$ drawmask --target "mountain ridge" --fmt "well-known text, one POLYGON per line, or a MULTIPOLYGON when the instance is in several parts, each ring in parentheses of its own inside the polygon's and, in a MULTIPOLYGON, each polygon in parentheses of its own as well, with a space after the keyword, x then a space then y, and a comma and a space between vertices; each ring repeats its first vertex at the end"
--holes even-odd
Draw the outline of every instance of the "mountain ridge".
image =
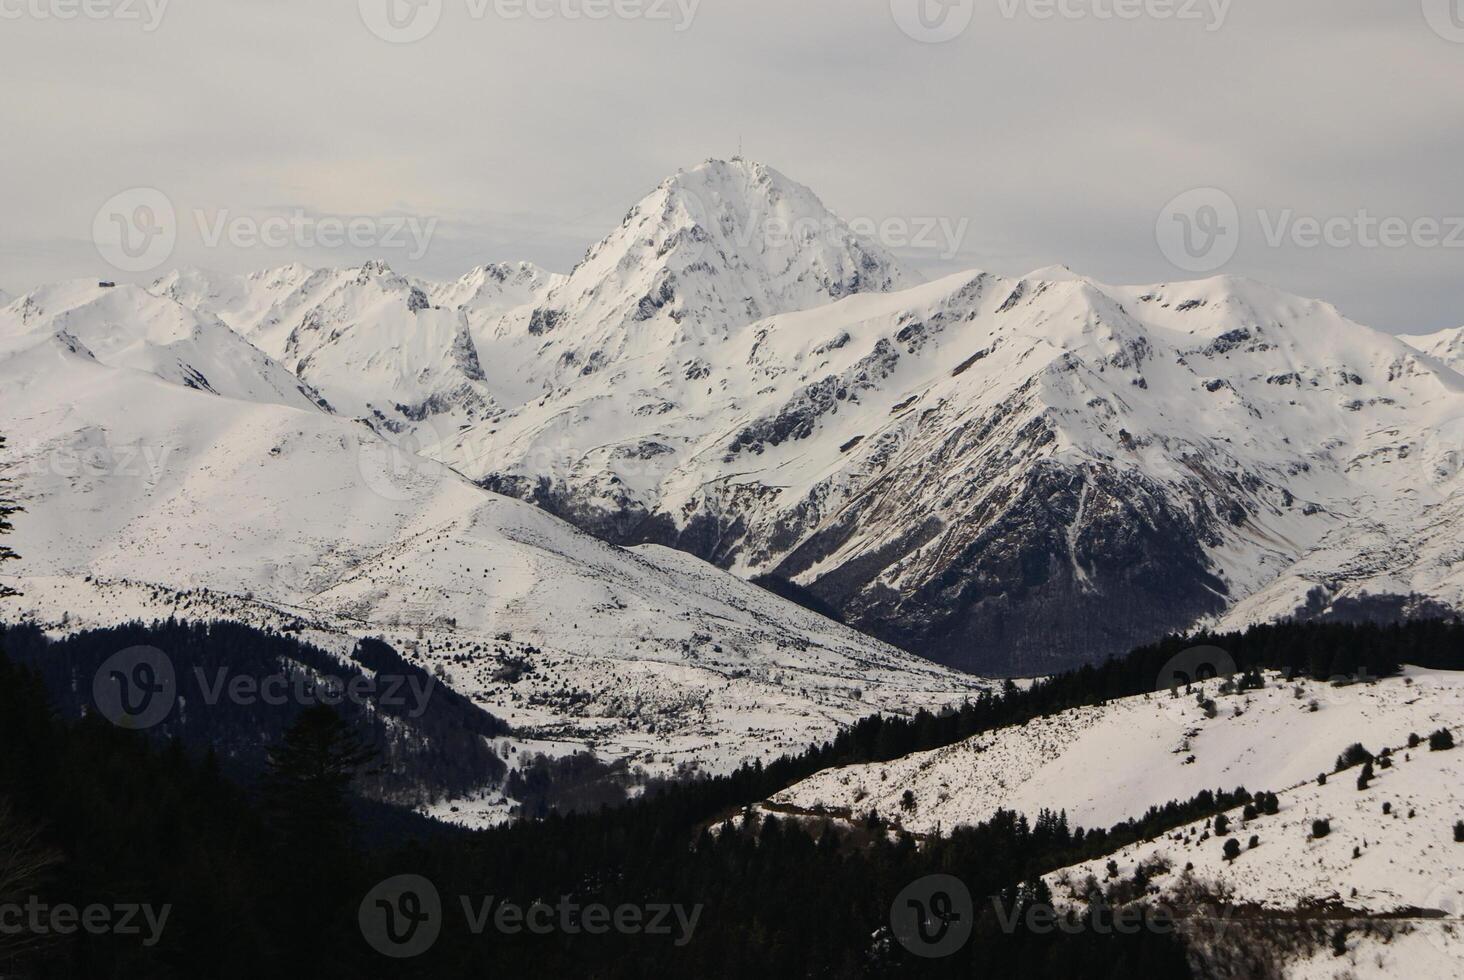
POLYGON ((809 590, 857 628, 940 661, 989 673, 1038 674, 1112 654, 1174 629, 1294 616, 1395 615, 1464 607, 1464 569, 1447 536, 1464 507, 1464 379, 1448 362, 1454 335, 1400 339, 1351 321, 1330 305, 1235 276, 1148 286, 1113 286, 1056 266, 1015 279, 975 270, 920 284, 877 244, 861 240, 809 190, 760 163, 713 160, 664 180, 566 276, 549 275, 526 263, 480 267, 454 283, 423 283, 376 263, 340 271, 287 267, 215 287, 168 275, 153 290, 206 307, 296 372, 338 412, 412 444, 488 489, 529 501, 608 541, 680 548, 746 577, 772 573, 809 590))

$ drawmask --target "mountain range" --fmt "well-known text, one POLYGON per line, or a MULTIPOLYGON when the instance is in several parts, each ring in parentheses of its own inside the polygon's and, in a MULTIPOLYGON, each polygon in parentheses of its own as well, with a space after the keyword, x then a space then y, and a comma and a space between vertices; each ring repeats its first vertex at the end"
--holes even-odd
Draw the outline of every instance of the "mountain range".
MULTIPOLYGON (((536 506, 613 545, 684 551, 741 577, 776 576, 817 596, 854 628, 930 659, 989 675, 1033 676, 1118 653, 1155 636, 1197 625, 1234 626, 1280 618, 1393 618, 1464 607, 1464 329, 1399 338, 1350 320, 1334 307, 1239 278, 1114 287, 1059 267, 1008 278, 979 270, 925 282, 775 169, 739 159, 709 162, 669 177, 566 276, 524 263, 484 266, 443 284, 397 274, 384 263, 314 271, 297 265, 239 277, 189 269, 167 274, 147 289, 43 288, 11 302, 1 318, 22 325, 44 320, 51 336, 112 364, 226 398, 296 410, 431 459, 460 479, 536 506), (91 334, 121 321, 160 334, 142 348, 91 334)), ((260 590, 268 582, 245 575, 223 585, 260 590)), ((283 556, 279 568, 315 564, 315 555, 283 556)))

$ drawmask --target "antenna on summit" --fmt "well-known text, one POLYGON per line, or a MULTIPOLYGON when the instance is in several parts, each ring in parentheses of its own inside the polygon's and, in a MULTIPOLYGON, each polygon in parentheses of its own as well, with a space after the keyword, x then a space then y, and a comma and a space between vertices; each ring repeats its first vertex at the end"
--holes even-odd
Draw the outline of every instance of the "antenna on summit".
POLYGON ((741 134, 739 134, 739 139, 737 155, 733 159, 739 161, 743 160, 743 139, 741 134))

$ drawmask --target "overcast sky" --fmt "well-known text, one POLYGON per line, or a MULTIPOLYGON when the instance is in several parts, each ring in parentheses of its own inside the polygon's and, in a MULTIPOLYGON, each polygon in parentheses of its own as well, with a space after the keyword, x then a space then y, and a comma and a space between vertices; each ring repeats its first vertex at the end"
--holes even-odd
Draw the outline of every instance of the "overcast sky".
POLYGON ((565 271, 639 199, 675 169, 739 149, 808 185, 843 217, 893 223, 895 250, 929 273, 978 267, 1013 274, 1058 262, 1111 282, 1158 282, 1222 270, 1334 301, 1350 316, 1395 332, 1432 330, 1464 323, 1464 0, 1219 0, 1061 0, 968 0, 497 0, 393 0, 186 0, 9 0, 0 1, 0 286, 13 293, 59 277, 151 279, 155 270, 121 271, 104 261, 93 230, 115 197, 132 209, 137 187, 157 189, 177 214, 177 241, 163 263, 244 271, 299 260, 320 266, 380 255, 401 271, 449 278, 480 262, 525 259, 565 271), (321 219, 365 218, 365 248, 310 248, 321 219), (272 216, 305 228, 282 243, 248 245, 248 223, 272 216), (1165 230, 1190 234, 1200 272, 1181 272, 1165 230), (406 219, 437 223, 424 255, 394 226, 406 219), (965 235, 920 231, 937 220, 965 235), (1331 223, 1316 246, 1309 220, 1331 223), (230 230, 212 245, 208 228, 230 230))

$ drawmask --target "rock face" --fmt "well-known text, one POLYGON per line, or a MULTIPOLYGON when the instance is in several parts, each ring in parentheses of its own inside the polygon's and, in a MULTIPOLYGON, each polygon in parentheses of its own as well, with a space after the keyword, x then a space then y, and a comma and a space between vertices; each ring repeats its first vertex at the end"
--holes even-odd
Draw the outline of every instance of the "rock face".
POLYGON ((1033 674, 1099 658, 1199 621, 1232 624, 1288 616, 1389 616, 1464 606, 1464 560, 1455 543, 1464 509, 1464 392, 1458 331, 1405 341, 1351 322, 1330 306, 1238 279, 1114 288, 1057 268, 1014 279, 974 271, 921 285, 878 245, 861 239, 804 187, 758 163, 713 161, 664 181, 566 277, 523 266, 487 266, 452 284, 417 283, 377 266, 332 273, 290 268, 207 288, 183 274, 154 289, 214 313, 293 369, 341 413, 416 436, 429 453, 485 488, 527 500, 615 544, 666 544, 746 576, 775 574, 810 590, 858 628, 949 664, 992 673, 1033 674))
POLYGON ((1236 279, 1117 289, 1079 278, 1011 280, 975 272, 899 292, 873 293, 756 322, 680 356, 685 373, 627 358, 463 435, 446 457, 487 486, 528 499, 612 541, 670 544, 745 574, 774 573, 808 587, 861 629, 942 661, 985 672, 1031 674, 1091 660, 1243 607, 1265 618, 1399 607, 1377 596, 1429 595, 1452 609, 1460 600, 1457 560, 1438 532, 1457 525, 1464 378, 1399 340, 1347 321, 1330 307, 1236 279))

